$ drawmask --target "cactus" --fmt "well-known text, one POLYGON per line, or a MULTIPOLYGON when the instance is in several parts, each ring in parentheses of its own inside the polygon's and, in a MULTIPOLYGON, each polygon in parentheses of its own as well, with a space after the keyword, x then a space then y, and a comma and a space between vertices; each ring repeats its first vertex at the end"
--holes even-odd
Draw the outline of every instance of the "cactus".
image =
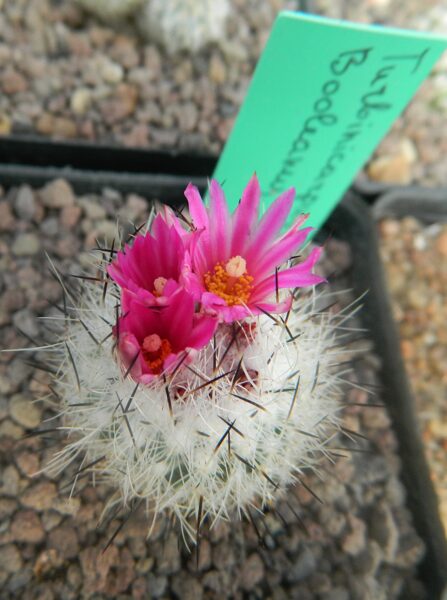
POLYGON ((234 215, 228 213, 222 191, 215 181, 211 185, 211 207, 205 210, 196 189, 189 185, 187 191, 193 228, 186 230, 168 208, 154 219, 151 228, 101 266, 112 279, 106 286, 91 279, 80 304, 71 295, 67 296, 67 318, 62 342, 53 349, 52 360, 57 371, 57 388, 62 402, 63 428, 71 432, 69 444, 50 462, 50 469, 58 473, 80 456, 83 468, 118 489, 117 499, 125 505, 143 501, 154 514, 168 513, 176 516, 186 540, 194 540, 205 518, 211 527, 221 519, 241 518, 253 507, 261 511, 285 494, 289 485, 300 481, 304 469, 314 468, 325 453, 327 440, 337 431, 341 380, 336 372, 337 356, 336 330, 340 317, 316 311, 319 294, 310 286, 323 280, 311 272, 320 249, 313 250, 306 261, 279 270, 285 252, 303 244, 311 228, 301 228, 306 217, 300 217, 290 231, 273 241, 292 205, 293 192, 285 192, 256 226, 260 189, 253 177, 234 215), (208 260, 227 266, 224 293, 200 272, 208 268, 208 260), (241 304, 237 304, 244 276, 250 287, 241 304), (231 253, 239 254, 222 263, 231 253))

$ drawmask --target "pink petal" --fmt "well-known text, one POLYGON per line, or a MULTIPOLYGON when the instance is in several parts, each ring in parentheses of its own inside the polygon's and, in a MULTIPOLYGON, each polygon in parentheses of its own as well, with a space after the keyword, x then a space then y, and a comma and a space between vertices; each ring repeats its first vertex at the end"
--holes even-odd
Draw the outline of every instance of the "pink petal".
POLYGON ((266 251, 262 258, 254 262, 253 267, 249 267, 250 274, 256 278, 262 278, 266 273, 270 273, 280 266, 294 254, 305 241, 308 234, 314 229, 310 227, 300 230, 289 230, 284 236, 274 243, 272 247, 266 251))
POLYGON ((230 218, 226 201, 223 190, 216 180, 212 179, 210 186, 210 202, 209 219, 210 241, 212 263, 215 264, 220 261, 224 261, 229 258, 228 254, 229 252, 231 228, 230 227, 230 218))
POLYGON ((196 321, 194 325, 190 336, 187 342, 187 346, 197 349, 201 349, 209 343, 216 330, 218 322, 215 318, 205 315, 201 315, 196 321))
POLYGON ((250 315, 250 309, 243 305, 228 306, 223 298, 214 294, 209 292, 202 293, 202 308, 207 312, 219 318, 219 320, 229 323, 236 320, 240 320, 250 315))
POLYGON ((194 272, 188 271, 182 274, 181 282, 185 289, 196 301, 200 301, 200 297, 204 290, 204 287, 201 282, 198 276, 194 272))
POLYGON ((118 347, 121 360, 123 364, 123 371, 126 372, 132 363, 131 375, 134 379, 138 380, 142 373, 147 372, 148 368, 141 354, 140 346, 134 334, 129 332, 120 333, 120 335, 118 347))
POLYGON ((275 291, 278 285, 278 289, 311 286, 327 281, 323 278, 310 272, 320 255, 322 250, 321 248, 315 248, 306 260, 295 266, 285 270, 278 272, 278 277, 274 274, 268 277, 256 286, 249 303, 256 303, 267 297, 275 291))
POLYGON ((206 309, 213 309, 211 310, 222 308, 226 306, 225 300, 219 296, 210 292, 205 292, 202 294, 201 301, 202 307, 206 309))
POLYGON ((207 228, 209 225, 209 221, 207 212, 197 187, 189 183, 184 193, 188 201, 189 211, 195 226, 198 229, 207 228))
POLYGON ((194 298, 184 290, 181 290, 172 297, 172 300, 168 307, 162 311, 161 317, 165 326, 167 331, 167 335, 172 347, 176 352, 183 349, 187 346, 192 329, 192 320, 194 312, 194 298))
POLYGON ((163 371, 166 373, 172 371, 176 369, 180 363, 184 365, 188 358, 184 359, 184 352, 182 351, 178 353, 172 353, 165 358, 163 364, 163 371))
POLYGON ((134 334, 139 343, 142 343, 145 337, 153 333, 157 333, 164 337, 165 337, 165 333, 162 319, 160 319, 160 313, 168 309, 164 308, 157 310, 152 307, 147 307, 137 302, 131 302, 126 316, 122 318, 121 331, 125 332, 128 331, 134 334))
POLYGON ((151 254, 145 257, 145 262, 154 264, 157 270, 157 274, 169 278, 177 278, 179 273, 179 263, 182 259, 184 252, 184 246, 180 237, 174 228, 169 228, 159 214, 154 220, 151 232, 153 237, 151 254))
POLYGON ((179 284, 176 280, 172 279, 168 279, 163 289, 163 296, 159 297, 160 302, 162 298, 171 296, 180 288, 179 284))
MULTIPOLYGON (((203 285, 199 276, 195 273, 193 271, 191 255, 189 251, 185 251, 183 262, 181 269, 181 273, 179 281, 183 287, 187 292, 193 296, 194 300, 200 301, 200 296, 203 290, 203 285)), ((192 253, 194 250, 191 246, 192 253)))
POLYGON ((202 275, 213 268, 215 263, 213 264, 210 247, 210 239, 209 232, 204 230, 201 234, 199 239, 191 246, 191 251, 192 263, 197 274, 202 275))
POLYGON ((255 262, 258 256, 261 256, 280 230, 284 223, 291 209, 295 195, 295 189, 291 188, 282 194, 273 202, 260 221, 257 231, 251 244, 244 258, 250 263, 255 262))
POLYGON ((242 305, 235 305, 231 306, 226 306, 221 310, 219 315, 224 322, 229 323, 242 320, 248 317, 252 316, 253 313, 250 307, 242 305))
POLYGON ((146 307, 155 306, 159 304, 160 299, 156 297, 150 292, 141 288, 134 289, 123 288, 121 292, 121 311, 124 316, 130 309, 133 302, 138 303, 146 307))
POLYGON ((236 209, 233 216, 233 226, 231 256, 242 255, 253 232, 258 214, 261 191, 256 174, 254 174, 243 192, 241 200, 236 209))
POLYGON ((253 313, 258 314, 265 312, 271 313, 284 313, 291 309, 292 303, 292 296, 290 295, 286 300, 282 300, 278 303, 260 302, 255 304, 253 308, 253 313))

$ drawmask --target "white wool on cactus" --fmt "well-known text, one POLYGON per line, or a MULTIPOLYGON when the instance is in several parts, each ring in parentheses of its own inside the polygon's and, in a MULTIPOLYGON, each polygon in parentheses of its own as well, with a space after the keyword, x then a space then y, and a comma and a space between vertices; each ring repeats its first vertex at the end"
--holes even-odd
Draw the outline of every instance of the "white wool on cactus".
POLYGON ((337 368, 342 350, 337 340, 337 330, 347 318, 344 314, 332 314, 316 310, 322 299, 315 290, 296 294, 291 310, 283 316, 263 314, 238 322, 219 325, 210 343, 196 353, 190 364, 180 362, 176 369, 145 386, 129 377, 129 369, 117 367, 116 346, 119 333, 111 327, 116 322, 118 288, 111 282, 103 299, 103 286, 92 281, 79 304, 68 294, 63 343, 53 349, 50 359, 57 370, 57 389, 61 397, 62 428, 69 432, 69 443, 49 464, 50 471, 62 472, 70 462, 82 457, 81 468, 94 473, 95 481, 104 480, 118 490, 113 502, 128 506, 135 501, 145 503, 152 516, 167 513, 176 516, 187 541, 194 540, 198 529, 205 519, 211 527, 220 519, 240 518, 253 509, 262 511, 284 495, 289 485, 300 483, 304 470, 316 468, 323 455, 329 454, 328 443, 338 431, 342 374, 337 368))

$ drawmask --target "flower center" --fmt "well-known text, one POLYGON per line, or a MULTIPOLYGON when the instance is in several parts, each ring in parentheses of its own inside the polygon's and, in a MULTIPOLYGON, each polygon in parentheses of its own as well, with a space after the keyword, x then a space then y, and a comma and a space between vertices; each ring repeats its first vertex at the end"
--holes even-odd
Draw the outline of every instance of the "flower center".
POLYGON ((167 282, 167 279, 163 277, 157 277, 154 281, 153 286, 154 284, 154 290, 153 292, 154 296, 159 297, 163 295, 164 288, 167 282))
POLYGON ((157 374, 161 373, 164 361, 167 356, 172 353, 171 343, 167 339, 163 338, 156 334, 152 334, 146 337, 145 336, 142 346, 142 354, 144 359, 152 372, 152 373, 157 374))
POLYGON ((224 264, 220 262, 215 265, 212 271, 208 271, 204 276, 204 282, 206 289, 224 299, 228 306, 247 303, 252 290, 253 277, 248 274, 246 270, 246 260, 240 256, 234 256, 224 264))

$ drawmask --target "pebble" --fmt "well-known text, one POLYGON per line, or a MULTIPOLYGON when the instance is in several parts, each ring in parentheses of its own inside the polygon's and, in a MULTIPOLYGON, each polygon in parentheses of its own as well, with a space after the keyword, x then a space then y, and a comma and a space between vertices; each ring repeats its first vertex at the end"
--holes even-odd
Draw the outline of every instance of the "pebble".
POLYGON ((106 83, 113 84, 117 84, 122 81, 124 73, 122 66, 118 64, 111 61, 105 61, 100 69, 100 74, 102 78, 106 83))
POLYGON ((51 530, 48 537, 48 543, 50 548, 54 548, 64 559, 71 559, 77 556, 79 552, 79 546, 78 537, 75 528, 67 524, 68 525, 62 525, 51 530))
POLYGON ((106 246, 112 244, 114 240, 119 240, 119 231, 117 227, 116 223, 109 220, 103 220, 98 222, 93 230, 87 235, 85 239, 84 246, 86 250, 91 250, 97 246, 96 240, 98 240, 100 243, 105 242, 106 246))
POLYGON ((10 117, 6 114, 0 111, 0 135, 5 136, 10 134, 12 130, 12 122, 10 117))
POLYGON ((15 513, 11 526, 11 532, 13 541, 28 543, 33 544, 38 544, 43 541, 45 534, 40 520, 37 514, 31 510, 22 510, 15 513))
POLYGON ((99 199, 95 199, 90 197, 81 197, 78 202, 79 205, 82 209, 87 218, 93 221, 105 219, 106 215, 106 211, 104 207, 100 205, 99 199))
POLYGON ((13 230, 15 221, 10 205, 5 201, 0 201, 0 231, 6 232, 10 233, 13 230))
POLYGON ((0 438, 10 438, 14 440, 19 440, 23 436, 24 432, 23 428, 17 425, 9 419, 5 419, 0 425, 0 438))
POLYGON ((78 129, 75 122, 72 118, 58 117, 54 116, 48 113, 43 113, 36 121, 36 131, 41 134, 58 138, 64 138, 69 139, 76 138, 78 133, 78 129))
POLYGON ((348 515, 348 521, 350 528, 350 532, 343 537, 342 546, 343 551, 354 557, 364 550, 366 542, 366 523, 353 515, 348 515))
POLYGON ((392 155, 385 154, 377 157, 370 162, 367 169, 367 173, 372 180, 384 183, 389 183, 408 184, 412 179, 413 165, 417 158, 417 152, 413 143, 408 139, 403 139, 400 143, 392 155))
POLYGON ((209 77, 212 82, 219 85, 225 83, 227 76, 227 70, 224 62, 218 55, 214 54, 211 57, 209 65, 209 77))
POLYGON ((31 581, 33 574, 32 569, 28 568, 24 568, 19 571, 14 573, 8 582, 7 589, 15 595, 15 591, 16 592, 22 588, 23 588, 31 581))
POLYGON ((12 465, 7 465, 3 470, 0 481, 1 482, 0 489, 0 493, 5 496, 10 496, 14 497, 19 493, 19 489, 20 477, 18 472, 16 468, 12 465))
POLYGON ((10 405, 10 413, 13 419, 20 425, 27 429, 34 429, 41 423, 41 410, 35 402, 33 402, 28 398, 20 394, 16 394, 11 398, 10 405))
POLYGON ((125 119, 133 114, 136 108, 139 96, 137 87, 133 85, 125 83, 120 83, 116 88, 113 96, 99 103, 101 114, 104 121, 109 125, 113 125, 125 120, 125 119))
POLYGON ((59 220, 61 225, 64 229, 70 230, 74 228, 77 224, 81 216, 82 210, 80 206, 66 206, 61 209, 59 220))
POLYGON ((176 572, 180 566, 180 555, 177 542, 177 538, 174 534, 170 534, 163 545, 163 550, 158 560, 157 571, 163 575, 169 575, 176 572))
POLYGON ((136 194, 129 194, 126 198, 125 206, 122 212, 122 217, 127 218, 133 222, 136 223, 142 220, 147 213, 148 209, 148 203, 146 199, 136 194))
POLYGON ((167 577, 163 576, 156 576, 150 572, 147 578, 148 591, 152 598, 161 598, 164 594, 166 590, 168 585, 168 581, 167 577))
POLYGON ((447 230, 446 228, 438 237, 436 243, 436 248, 439 253, 444 257, 447 258, 447 230))
POLYGON ((379 505, 373 509, 372 515, 369 524, 371 537, 377 541, 381 548, 388 562, 393 562, 399 547, 399 531, 391 510, 387 505, 379 505))
POLYGON ((248 591, 252 591, 255 586, 262 581, 264 574, 264 565, 262 560, 258 554, 254 553, 245 560, 241 567, 240 576, 240 584, 243 590, 248 591))
POLYGON ((184 573, 180 573, 173 577, 172 580, 171 587, 175 597, 179 600, 201 600, 203 596, 203 589, 199 581, 190 575, 185 575, 184 573))
POLYGON ((17 504, 15 499, 6 498, 1 496, 0 501, 0 519, 3 523, 9 517, 13 514, 17 507, 17 504))
POLYGON ((20 570, 22 567, 23 562, 22 561, 21 555, 16 545, 12 544, 8 544, 3 546, 1 551, 2 559, 2 568, 8 573, 14 573, 20 570))
POLYGON ((55 484, 48 482, 41 482, 43 483, 38 483, 32 486, 25 491, 20 498, 21 504, 27 508, 31 508, 39 512, 51 508, 55 497, 56 497, 57 491, 55 484))
POLYGON ((72 588, 77 591, 81 586, 82 584, 82 578, 83 578, 81 570, 76 564, 71 564, 67 571, 67 580, 72 588))
POLYGON ((313 573, 317 567, 317 561, 310 547, 304 547, 301 551, 296 559, 295 559, 291 568, 287 575, 287 580, 294 584, 308 577, 313 573))
POLYGON ((56 209, 60 209, 75 204, 75 197, 71 186, 65 179, 57 179, 47 184, 39 191, 39 195, 44 205, 49 208, 56 209))
POLYGON ((36 453, 29 451, 25 450, 16 455, 15 460, 18 467, 22 474, 28 477, 32 477, 37 474, 38 469, 39 471, 40 463, 39 457, 36 453))
POLYGON ((33 572, 35 576, 38 580, 51 578, 50 577, 55 574, 53 573, 62 567, 63 563, 63 559, 55 549, 48 549, 41 552, 34 563, 33 572))
POLYGON ((3 73, 0 77, 0 86, 3 92, 8 95, 14 95, 26 91, 27 87, 28 87, 27 82, 24 76, 13 68, 9 67, 3 73))
POLYGON ((102 548, 86 548, 80 552, 80 561, 84 577, 83 586, 83 591, 87 590, 89 594, 96 592, 104 592, 105 595, 115 597, 119 594, 125 591, 134 579, 134 562, 127 548, 123 548, 120 553, 116 546, 111 545, 107 552, 102 552, 102 548))
POLYGON ((37 210, 36 201, 32 189, 27 185, 22 185, 18 189, 14 204, 14 208, 17 216, 21 219, 27 221, 31 221, 35 215, 37 210))
MULTIPOLYGON (((15 312, 12 317, 12 321, 15 327, 26 335, 34 339, 38 337, 40 332, 39 327, 36 320, 36 316, 32 313, 30 309, 25 308, 15 312)), ((17 346, 20 347, 21 343, 17 346)))
POLYGON ((71 110, 77 115, 83 115, 87 112, 91 105, 92 101, 92 94, 88 88, 77 88, 73 93, 71 97, 70 102, 71 110))
POLYGON ((40 240, 36 234, 32 233, 23 233, 17 235, 12 245, 11 250, 14 255, 18 257, 32 256, 37 254, 41 248, 41 244, 40 240))

